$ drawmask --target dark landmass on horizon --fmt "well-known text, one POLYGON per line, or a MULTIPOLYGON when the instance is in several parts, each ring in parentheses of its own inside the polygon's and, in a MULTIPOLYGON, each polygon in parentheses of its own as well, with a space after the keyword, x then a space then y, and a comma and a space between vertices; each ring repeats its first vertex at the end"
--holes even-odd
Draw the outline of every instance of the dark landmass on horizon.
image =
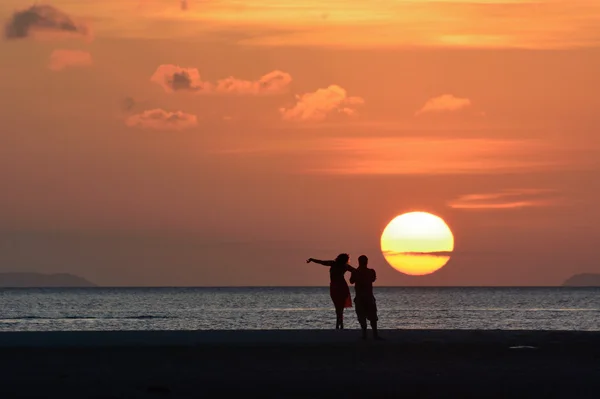
POLYGON ((246 398, 434 398, 445 397, 468 398, 596 398, 600 387, 597 368, 600 351, 600 332, 548 331, 383 330, 384 342, 362 341, 358 330, 315 330, 256 331, 126 331, 104 332, 30 332, 0 333, 0 371, 4 378, 2 394, 7 397, 112 398, 156 398, 223 397, 231 395, 246 398))
POLYGON ((0 287, 5 288, 42 288, 53 287, 57 288, 80 287, 97 287, 95 284, 81 277, 74 275, 65 273, 49 274, 26 272, 10 272, 8 273, 0 273, 0 287))
POLYGON ((600 274, 588 273, 578 274, 574 275, 568 279, 563 283, 563 286, 572 287, 600 287, 600 274))

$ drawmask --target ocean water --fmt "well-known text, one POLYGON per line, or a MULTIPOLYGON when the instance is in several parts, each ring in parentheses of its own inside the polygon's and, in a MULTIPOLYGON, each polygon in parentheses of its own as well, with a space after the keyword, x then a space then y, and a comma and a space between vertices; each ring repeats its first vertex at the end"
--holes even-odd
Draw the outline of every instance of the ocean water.
MULTIPOLYGON (((229 329, 333 329, 335 324, 335 315, 327 287, 299 287, 295 288, 138 288, 0 289, 0 331, 120 330, 194 330, 229 329)), ((407 288, 377 287, 375 292, 378 304, 381 328, 414 329, 589 330, 600 331, 600 288, 407 288)), ((359 328, 353 308, 345 311, 346 328, 359 328)))

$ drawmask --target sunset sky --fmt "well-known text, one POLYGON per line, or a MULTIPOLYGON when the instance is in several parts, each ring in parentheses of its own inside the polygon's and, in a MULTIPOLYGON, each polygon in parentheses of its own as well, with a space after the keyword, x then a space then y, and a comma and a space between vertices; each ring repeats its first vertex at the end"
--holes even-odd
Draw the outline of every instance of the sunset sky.
POLYGON ((410 0, 187 0, 55 0, 35 9, 32 1, 2 0, 0 16, 6 26, 0 45, 0 271, 69 272, 103 285, 328 285, 326 268, 304 263, 307 257, 331 259, 340 252, 349 252, 354 265, 359 254, 367 254, 378 274, 377 285, 554 285, 579 272, 599 272, 600 208, 600 2, 596 0, 410 0), (429 276, 404 276, 387 265, 379 247, 380 233, 397 214, 424 210, 444 218, 455 235, 455 251, 447 266, 429 276))

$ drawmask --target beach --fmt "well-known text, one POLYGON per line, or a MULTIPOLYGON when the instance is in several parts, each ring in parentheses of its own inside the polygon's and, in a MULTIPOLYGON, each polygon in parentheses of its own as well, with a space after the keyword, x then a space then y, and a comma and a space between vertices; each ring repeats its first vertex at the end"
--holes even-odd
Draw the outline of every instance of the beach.
POLYGON ((385 330, 381 332, 386 341, 362 341, 358 330, 280 330, 256 331, 166 331, 64 332, 12 332, 0 334, 0 370, 3 377, 2 398, 47 397, 74 398, 156 398, 218 397, 229 395, 248 397, 298 398, 337 397, 364 398, 383 397, 422 398, 447 397, 499 398, 510 397, 595 398, 600 387, 600 332, 581 332, 430 330, 385 330))

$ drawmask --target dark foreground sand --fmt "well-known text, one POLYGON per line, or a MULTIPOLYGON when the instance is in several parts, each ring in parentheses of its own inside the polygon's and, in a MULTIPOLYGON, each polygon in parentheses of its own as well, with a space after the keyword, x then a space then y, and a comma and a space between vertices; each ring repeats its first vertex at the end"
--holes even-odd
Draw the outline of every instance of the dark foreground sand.
POLYGON ((0 333, 0 398, 181 398, 194 397, 327 398, 386 397, 411 398, 600 398, 600 332, 422 331, 383 331, 385 342, 361 342, 357 331, 341 331, 223 331, 201 332, 86 332, 34 333, 0 333), (535 348, 510 348, 515 346, 531 346, 535 348))

